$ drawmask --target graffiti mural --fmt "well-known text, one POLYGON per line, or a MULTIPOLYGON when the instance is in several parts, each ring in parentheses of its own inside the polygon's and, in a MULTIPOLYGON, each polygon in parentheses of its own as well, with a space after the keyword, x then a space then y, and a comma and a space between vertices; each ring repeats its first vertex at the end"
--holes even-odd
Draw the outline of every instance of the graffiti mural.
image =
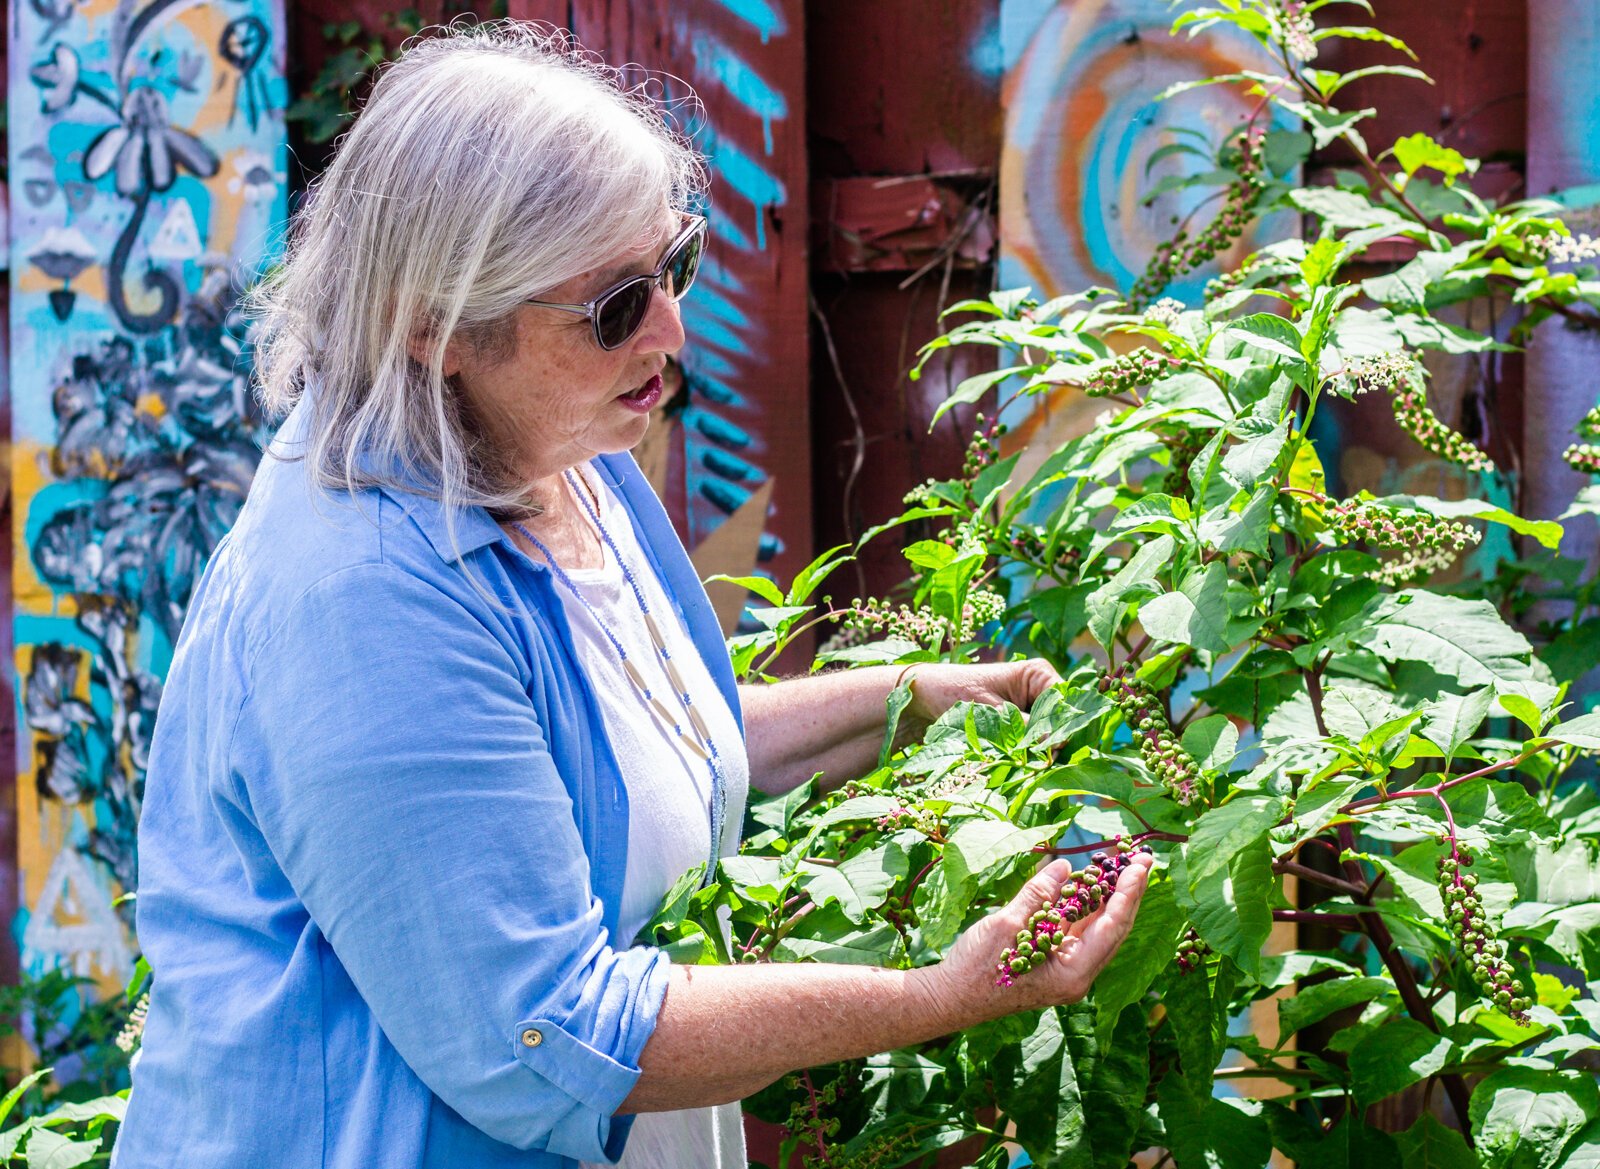
POLYGON ((281 5, 274 0, 82 0, 12 5, 8 92, 12 205, 10 299, 14 530, 15 652, 19 678, 18 823, 21 909, 15 926, 25 971, 36 974, 60 966, 118 986, 131 967, 130 906, 113 907, 117 893, 136 885, 135 833, 152 726, 164 675, 188 600, 211 551, 238 513, 259 457, 262 426, 249 389, 249 348, 238 299, 277 248, 285 211, 281 5))
MULTIPOLYGON (((1205 169, 1206 163, 1192 154, 1156 153, 1186 134, 1216 144, 1239 125, 1257 105, 1236 87, 1212 86, 1157 103, 1153 97, 1171 84, 1268 64, 1255 41, 1236 36, 1169 37, 1172 10, 1165 0, 1001 0, 1004 127, 1000 173, 1001 287, 1031 286, 1042 298, 1095 286, 1129 289, 1157 247, 1192 212, 1204 223, 1206 190, 1172 190, 1146 205, 1142 198, 1164 178, 1205 169)), ((1037 398, 1007 414, 1015 442, 1042 450, 1084 428, 1101 407, 1077 394, 1063 393, 1048 401, 1037 398)), ((1266 241, 1293 233, 1294 223, 1280 218, 1262 223, 1219 259, 1179 279, 1167 294, 1193 302, 1221 262, 1233 263, 1266 241)))

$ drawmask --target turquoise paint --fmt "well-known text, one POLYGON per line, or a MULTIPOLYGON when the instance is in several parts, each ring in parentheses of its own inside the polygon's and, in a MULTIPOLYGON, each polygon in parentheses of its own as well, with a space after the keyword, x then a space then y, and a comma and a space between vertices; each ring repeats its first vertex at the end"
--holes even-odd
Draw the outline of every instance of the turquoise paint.
POLYGON ((715 171, 728 187, 754 206, 756 213, 756 250, 765 249, 765 207, 782 206, 787 202, 786 187, 780 179, 733 143, 715 137, 708 133, 707 154, 715 171))
POLYGON ((715 0, 719 7, 754 28, 758 33, 763 44, 769 43, 772 37, 784 35, 788 30, 781 12, 767 0, 715 0))
POLYGON ((685 310, 682 315, 687 330, 693 334, 697 346, 710 345, 732 353, 742 352, 746 347, 744 340, 738 334, 708 315, 702 313, 685 310))
POLYGON ((62 511, 77 504, 103 499, 110 484, 108 480, 76 479, 52 483, 44 487, 28 500, 25 527, 25 541, 28 548, 33 547, 43 526, 62 511))
POLYGON ((788 107, 785 97, 773 88, 732 49, 707 32, 699 31, 691 38, 691 49, 699 75, 714 78, 731 97, 762 122, 765 154, 772 156, 774 149, 772 122, 788 117, 788 107))
MULTIPOLYGON (((753 253, 759 250, 754 240, 747 234, 728 216, 719 216, 711 220, 710 232, 721 242, 725 242, 743 253, 753 253)), ((702 280, 710 261, 710 257, 702 268, 702 280)))

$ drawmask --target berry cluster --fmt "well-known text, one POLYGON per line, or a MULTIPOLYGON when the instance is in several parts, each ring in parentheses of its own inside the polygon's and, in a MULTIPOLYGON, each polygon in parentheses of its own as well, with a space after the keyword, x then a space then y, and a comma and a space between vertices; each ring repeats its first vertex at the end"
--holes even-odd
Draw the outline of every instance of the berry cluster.
POLYGON ((1194 928, 1189 927, 1177 948, 1176 961, 1180 974, 1187 975, 1200 967, 1212 950, 1194 928))
POLYGON ((1180 229, 1172 239, 1159 245, 1146 270, 1130 290, 1128 302, 1136 306, 1146 304, 1161 293, 1173 280, 1210 260, 1242 236, 1264 191, 1263 143, 1265 131, 1252 125, 1241 136, 1236 181, 1228 187, 1223 208, 1215 218, 1191 240, 1186 230, 1180 229))
POLYGON ((1194 460, 1205 446, 1209 438, 1209 433, 1181 425, 1171 433, 1164 433, 1159 436, 1169 452, 1169 467, 1159 490, 1165 494, 1187 498, 1190 492, 1189 473, 1194 460))
POLYGON ((1136 678, 1127 676, 1119 671, 1101 676, 1097 683, 1098 690, 1112 699, 1123 716, 1145 763, 1180 804, 1187 805, 1193 800, 1200 777, 1199 765, 1181 745, 1173 734, 1164 709, 1146 685, 1136 678))
POLYGON ((816 1087, 808 1070, 785 1077, 784 1087, 797 1094, 804 1088, 804 1094, 796 1099, 784 1124, 787 1135, 805 1145, 810 1145, 814 1152, 803 1156, 802 1163, 805 1169, 821 1169, 835 1165, 832 1142, 839 1132, 840 1120, 835 1116, 829 1116, 825 1110, 831 1109, 848 1089, 849 1072, 848 1068, 820 1088, 816 1087))
POLYGON ((980 412, 975 418, 979 428, 975 433, 966 451, 962 472, 963 478, 970 480, 975 478, 981 471, 994 463, 999 455, 998 439, 1007 431, 997 419, 985 427, 986 417, 980 412))
POLYGON ((1495 936, 1485 914, 1482 899, 1476 892, 1477 876, 1461 870, 1472 865, 1474 858, 1466 848, 1448 837, 1444 841, 1451 844, 1451 852, 1437 861, 1439 889, 1444 902, 1447 921, 1456 933, 1463 954, 1472 964, 1473 979, 1485 996, 1517 1022, 1527 1024, 1531 1001, 1507 960, 1505 944, 1495 936))
POLYGON ((1182 363, 1175 358, 1146 348, 1140 348, 1134 352, 1121 356, 1098 368, 1082 388, 1088 396, 1099 398, 1132 393, 1181 368, 1182 363))
POLYGON ((1252 254, 1237 268, 1222 272, 1208 280, 1204 290, 1204 299, 1210 301, 1228 292, 1245 287, 1270 287, 1286 283, 1289 274, 1281 269, 1282 261, 1265 253, 1257 252, 1252 254), (1263 273, 1270 269, 1270 274, 1263 273))
POLYGON ((1315 25, 1302 0, 1284 0, 1280 7, 1283 24, 1283 46, 1290 56, 1303 63, 1313 61, 1318 53, 1318 47, 1314 37, 1315 25))
MULTIPOLYGON (((1575 471, 1592 474, 1600 474, 1600 446, 1591 441, 1585 441, 1568 447, 1562 457, 1575 471)), ((1583 439, 1600 441, 1600 405, 1588 411, 1575 428, 1583 439)))
POLYGON ((1425 512, 1393 508, 1366 501, 1351 499, 1327 504, 1326 515, 1330 526, 1336 534, 1348 540, 1359 541, 1375 548, 1458 552, 1482 539, 1480 533, 1470 525, 1433 516, 1425 512))
POLYGON ((1563 453, 1563 458, 1572 469, 1581 473, 1600 474, 1600 446, 1585 443, 1571 445, 1563 453))
MULTIPOLYGON (((1013 985, 1014 978, 1042 964, 1051 950, 1061 943, 1072 924, 1094 913, 1112 893, 1122 872, 1132 860, 1133 851, 1118 837, 1112 852, 1095 852, 1088 867, 1070 876, 1056 899, 1044 901, 1030 917, 1028 927, 1018 932, 1016 944, 1003 952, 996 967, 996 984, 1005 988, 1013 985)), ((1141 846, 1139 851, 1150 853, 1149 846, 1141 846)))
POLYGON ((1423 448, 1443 459, 1472 471, 1491 472, 1496 468, 1493 461, 1482 451, 1460 434, 1446 426, 1428 407, 1424 391, 1413 378, 1395 383, 1392 404, 1397 423, 1423 448))

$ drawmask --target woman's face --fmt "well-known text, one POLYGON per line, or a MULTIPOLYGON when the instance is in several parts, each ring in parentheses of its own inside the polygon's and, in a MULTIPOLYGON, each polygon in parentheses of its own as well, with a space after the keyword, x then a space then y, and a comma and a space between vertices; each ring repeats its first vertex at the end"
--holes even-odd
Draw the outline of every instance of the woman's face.
MULTIPOLYGON (((445 372, 456 376, 477 423, 527 482, 543 479, 600 454, 627 451, 639 443, 648 429, 650 409, 660 397, 660 375, 668 357, 682 346, 685 338, 676 304, 657 287, 643 325, 623 346, 609 352, 598 345, 588 317, 533 305, 522 305, 516 313, 513 355, 506 361, 488 361, 453 341, 447 349, 445 372)), ((545 300, 573 303, 586 302, 627 276, 651 273, 683 225, 677 213, 664 214, 657 226, 626 251, 539 297, 545 300)))

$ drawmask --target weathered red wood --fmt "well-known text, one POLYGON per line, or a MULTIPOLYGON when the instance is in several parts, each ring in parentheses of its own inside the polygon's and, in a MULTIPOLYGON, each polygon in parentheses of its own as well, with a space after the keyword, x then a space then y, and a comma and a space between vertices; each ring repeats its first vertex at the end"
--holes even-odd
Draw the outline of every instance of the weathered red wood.
MULTIPOLYGON (((944 305, 992 288, 992 247, 980 246, 981 232, 963 246, 982 265, 973 271, 955 264, 947 284, 940 264, 904 288, 906 269, 891 274, 837 276, 829 251, 819 248, 814 260, 818 314, 812 371, 818 547, 847 542, 901 510, 905 493, 928 478, 949 478, 959 473, 973 410, 960 410, 929 433, 933 412, 956 382, 992 356, 988 353, 935 362, 924 379, 913 383, 906 376, 919 346, 940 331, 936 313, 944 305)), ((940 0, 931 4, 860 4, 839 0, 821 0, 808 6, 808 104, 814 189, 853 190, 877 177, 958 172, 993 175, 1000 153, 999 0, 940 0)), ((834 588, 835 596, 882 595, 906 579, 907 568, 898 548, 919 534, 909 527, 874 541, 834 588)), ((993 187, 980 177, 957 187, 943 180, 933 184, 993 210, 993 187)), ((820 238, 837 238, 833 206, 816 202, 820 238)))
POLYGON ((921 175, 880 177, 868 176, 828 179, 812 184, 812 228, 813 268, 839 272, 918 272, 931 265, 942 264, 946 255, 953 255, 956 266, 967 269, 987 262, 996 241, 991 211, 958 188, 989 179, 986 171, 967 171, 951 179, 921 175))

